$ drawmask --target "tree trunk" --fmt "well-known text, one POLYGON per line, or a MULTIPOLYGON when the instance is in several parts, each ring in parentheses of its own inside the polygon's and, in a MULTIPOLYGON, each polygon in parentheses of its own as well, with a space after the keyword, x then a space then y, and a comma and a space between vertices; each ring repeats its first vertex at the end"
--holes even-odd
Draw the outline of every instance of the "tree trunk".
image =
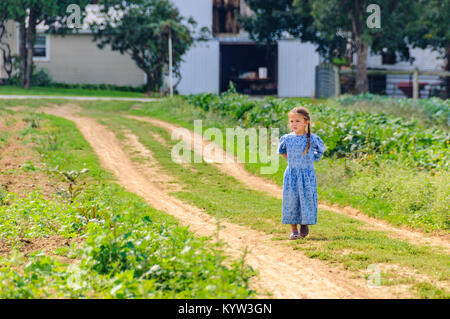
POLYGON ((30 10, 28 30, 27 31, 27 60, 26 75, 25 88, 30 88, 31 86, 33 66, 34 45, 36 30, 36 19, 32 9, 30 10))
POLYGON ((20 61, 20 74, 21 86, 25 86, 26 73, 27 67, 27 52, 26 48, 27 34, 27 30, 25 24, 25 18, 24 20, 20 22, 20 32, 19 30, 20 36, 19 44, 20 43, 19 51, 20 61))
POLYGON ((146 90, 146 94, 150 96, 153 93, 154 85, 153 75, 152 72, 148 71, 145 71, 147 78, 147 80, 145 86, 146 90))
POLYGON ((369 46, 365 45, 360 39, 356 41, 357 49, 357 54, 356 77, 356 90, 357 94, 367 93, 368 89, 367 64, 368 47, 369 46))
POLYGON ((368 91, 367 64, 368 45, 364 44, 362 40, 363 26, 363 13, 362 15, 364 1, 358 0, 354 0, 353 7, 351 14, 352 30, 352 34, 353 38, 354 38, 357 56, 356 77, 356 93, 359 94, 364 93, 368 91))
POLYGON ((6 32, 6 20, 4 20, 0 22, 0 50, 2 53, 3 58, 2 60, 3 70, 6 72, 8 81, 11 78, 13 69, 11 52, 11 48, 9 44, 9 43, 3 41, 3 38, 6 32))

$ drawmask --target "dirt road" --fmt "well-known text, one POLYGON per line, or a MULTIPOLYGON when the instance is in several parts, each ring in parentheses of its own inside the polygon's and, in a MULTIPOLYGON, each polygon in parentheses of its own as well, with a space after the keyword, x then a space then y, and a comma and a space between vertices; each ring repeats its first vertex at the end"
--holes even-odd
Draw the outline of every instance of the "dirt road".
MULTIPOLYGON (((192 131, 190 131, 190 136, 183 136, 184 142, 190 144, 192 149, 197 153, 201 154, 203 149, 212 149, 211 154, 203 154, 204 159, 217 167, 223 172, 235 178, 244 184, 250 189, 264 192, 271 196, 282 199, 282 188, 278 185, 259 176, 252 174, 246 170, 244 166, 235 159, 233 163, 213 163, 221 161, 213 155, 223 152, 218 145, 197 135, 192 131), (201 144, 193 143, 196 137, 203 142, 201 144)), ((420 245, 432 245, 439 246, 445 249, 447 253, 450 253, 450 236, 439 236, 427 235, 419 231, 395 227, 381 220, 367 216, 355 208, 349 207, 339 207, 336 205, 331 206, 324 203, 319 203, 319 208, 348 216, 367 223, 370 229, 388 232, 391 238, 395 238, 408 241, 410 243, 420 245)), ((157 119, 149 117, 144 117, 128 115, 126 117, 132 119, 146 122, 164 129, 171 134, 175 129, 180 128, 180 126, 157 119)))
MULTIPOLYGON (((265 292, 270 292, 274 298, 391 298, 396 297, 393 287, 368 288, 364 278, 353 278, 352 273, 330 267, 324 262, 306 257, 301 251, 294 250, 282 242, 274 242, 269 235, 249 228, 221 221, 220 239, 227 244, 226 252, 235 257, 241 256, 244 248, 248 248, 249 252, 246 257, 246 262, 260 273, 259 279, 252 281, 252 288, 260 291, 260 297, 266 297, 265 292)), ((214 234, 217 228, 217 222, 215 218, 196 207, 187 204, 169 195, 170 191, 167 187, 167 180, 173 181, 172 177, 163 175, 156 161, 152 159, 151 152, 144 147, 135 136, 127 133, 128 140, 123 144, 116 138, 115 134, 92 119, 74 115, 74 106, 68 106, 52 109, 41 109, 47 113, 66 118, 74 122, 80 131, 93 148, 103 167, 114 173, 121 185, 130 191, 139 195, 147 201, 150 206, 173 215, 183 224, 190 226, 190 230, 202 236, 210 236, 214 234), (129 152, 138 152, 150 160, 145 163, 139 163, 132 161, 129 152), (124 148, 124 144, 128 145, 128 152, 124 148)))

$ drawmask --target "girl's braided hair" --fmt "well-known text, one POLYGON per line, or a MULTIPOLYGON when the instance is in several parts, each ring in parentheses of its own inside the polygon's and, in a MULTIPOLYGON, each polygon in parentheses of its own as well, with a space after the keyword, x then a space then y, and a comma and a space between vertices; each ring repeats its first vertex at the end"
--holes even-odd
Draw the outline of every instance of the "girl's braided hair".
POLYGON ((309 149, 310 145, 311 127, 310 129, 311 118, 310 113, 306 108, 302 107, 294 107, 289 113, 299 114, 303 116, 308 122, 307 137, 307 145, 304 151, 303 150, 303 154, 306 154, 309 149))

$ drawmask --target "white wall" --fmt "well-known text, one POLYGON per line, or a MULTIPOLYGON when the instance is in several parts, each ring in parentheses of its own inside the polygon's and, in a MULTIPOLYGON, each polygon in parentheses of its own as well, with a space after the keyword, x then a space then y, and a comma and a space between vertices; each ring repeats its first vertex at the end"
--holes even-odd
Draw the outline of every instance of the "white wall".
MULTIPOLYGON (((410 48, 410 55, 416 59, 413 64, 404 61, 393 64, 382 64, 382 59, 381 55, 375 55, 371 53, 368 54, 367 65, 368 68, 379 68, 401 70, 411 70, 417 66, 420 70, 442 70, 442 66, 444 63, 444 61, 439 53, 430 49, 410 48)), ((356 64, 356 54, 354 57, 356 64)), ((396 60, 399 61, 399 58, 396 60)))
POLYGON ((278 43, 278 96, 283 97, 310 97, 314 95, 315 87, 315 68, 319 63, 319 55, 315 50, 315 46, 309 43, 302 43, 298 40, 280 40, 278 43))
POLYGON ((196 28, 199 29, 205 26, 212 30, 213 12, 213 0, 169 0, 177 6, 182 17, 189 18, 191 15, 198 24, 196 28))
POLYGON ((182 58, 186 61, 182 63, 181 68, 182 79, 177 88, 180 94, 196 94, 206 92, 219 93, 219 69, 220 45, 218 40, 212 40, 207 42, 196 43, 182 58))
MULTIPOLYGON (((179 94, 194 94, 206 92, 219 93, 219 66, 220 48, 218 40, 212 40, 208 42, 195 43, 183 57, 184 62, 182 62, 181 67, 182 80, 177 87, 179 94)), ((213 18, 213 0, 170 0, 179 10, 181 15, 187 19, 192 16, 197 23, 196 32, 203 27, 208 27, 211 31, 213 18)), ((174 78, 174 83, 178 80, 174 78)))

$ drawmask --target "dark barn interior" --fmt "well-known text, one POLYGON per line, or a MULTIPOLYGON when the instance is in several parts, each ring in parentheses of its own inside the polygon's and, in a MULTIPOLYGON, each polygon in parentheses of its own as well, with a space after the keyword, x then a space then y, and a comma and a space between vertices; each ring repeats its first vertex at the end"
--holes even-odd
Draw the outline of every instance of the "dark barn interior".
POLYGON ((220 48, 220 91, 221 93, 227 90, 229 86, 231 80, 239 93, 254 95, 277 95, 277 44, 269 47, 257 46, 252 43, 221 43, 220 48))

